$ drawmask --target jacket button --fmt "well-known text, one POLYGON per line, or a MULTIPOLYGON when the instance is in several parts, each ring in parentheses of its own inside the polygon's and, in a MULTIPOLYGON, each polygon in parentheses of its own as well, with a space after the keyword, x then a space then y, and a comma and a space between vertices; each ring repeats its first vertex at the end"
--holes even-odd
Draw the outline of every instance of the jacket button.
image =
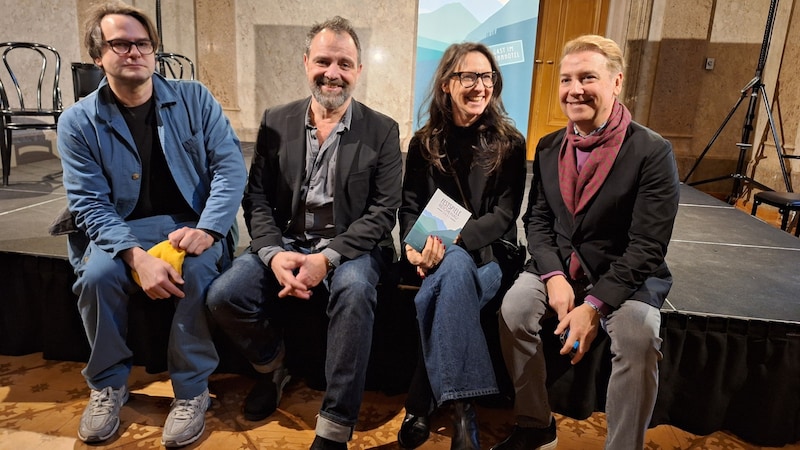
POLYGON ((140 174, 138 173, 133 173, 131 177, 133 181, 134 180, 138 180, 140 178, 140 174))

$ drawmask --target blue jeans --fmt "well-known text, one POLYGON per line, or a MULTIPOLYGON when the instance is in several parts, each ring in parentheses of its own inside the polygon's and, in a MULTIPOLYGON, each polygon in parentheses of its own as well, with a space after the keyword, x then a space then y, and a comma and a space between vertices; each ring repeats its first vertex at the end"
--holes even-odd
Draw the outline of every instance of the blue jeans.
POLYGON ((434 399, 439 406, 446 401, 499 393, 490 356, 480 321, 480 309, 493 298, 499 288, 502 274, 498 264, 493 262, 478 268, 470 255, 461 247, 453 245, 446 249, 444 258, 436 268, 425 277, 415 300, 423 357, 434 399))
MULTIPOLYGON (((327 387, 317 424, 317 435, 340 442, 348 441, 356 422, 362 400, 368 361, 371 348, 375 308, 377 303, 376 286, 379 280, 381 268, 380 252, 376 249, 372 254, 365 254, 352 260, 347 260, 334 270, 327 280, 329 288, 327 315, 329 319, 327 334, 327 349, 325 369, 327 387)), ((241 350, 252 364, 266 364, 278 355, 281 337, 271 313, 275 301, 293 301, 276 297, 280 288, 274 276, 255 253, 248 252, 236 258, 229 270, 225 272, 212 284, 207 297, 208 306, 215 320, 241 350)))
MULTIPOLYGON (((133 354, 126 344, 129 296, 142 290, 132 279, 129 268, 120 257, 114 258, 91 242, 80 265, 76 268, 77 280, 72 289, 78 296, 78 305, 91 349, 91 355, 83 373, 90 388, 99 390, 109 386, 119 388, 127 383, 133 354)), ((217 367, 218 356, 210 334, 204 299, 208 287, 218 274, 217 264, 221 258, 223 245, 219 241, 200 255, 185 257, 182 271, 184 298, 179 300, 153 300, 158 301, 174 301, 175 309, 167 349, 168 367, 176 399, 189 399, 201 394, 207 387, 208 378, 217 367)), ((148 248, 166 239, 169 233, 183 226, 194 226, 195 222, 177 222, 170 216, 156 216, 127 222, 143 247, 148 248)))

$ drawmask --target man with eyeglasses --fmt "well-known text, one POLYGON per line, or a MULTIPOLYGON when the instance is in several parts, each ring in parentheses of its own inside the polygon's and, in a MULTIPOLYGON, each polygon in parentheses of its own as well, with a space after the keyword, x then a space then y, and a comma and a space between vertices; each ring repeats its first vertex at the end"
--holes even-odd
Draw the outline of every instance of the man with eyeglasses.
POLYGON ((111 48, 113 52, 119 55, 125 55, 130 52, 134 46, 142 55, 148 55, 154 52, 153 42, 150 39, 134 42, 123 40, 116 40, 104 41, 111 48))
POLYGON ((196 82, 168 80, 154 73, 158 36, 151 20, 140 10, 120 2, 97 5, 90 11, 84 40, 93 61, 105 71, 105 79, 96 91, 65 111, 59 124, 58 143, 68 204, 78 230, 69 235, 69 257, 78 279, 73 287, 92 352, 83 373, 92 392, 81 419, 77 436, 86 443, 98 443, 113 437, 120 425, 120 409, 129 397, 127 383, 134 355, 126 344, 129 296, 142 290, 151 299, 173 301, 175 308, 167 349, 169 372, 175 397, 162 433, 162 445, 176 448, 196 441, 205 429, 204 413, 210 404, 208 378, 219 362, 206 318, 205 294, 210 283, 230 260, 230 244, 226 238, 232 231, 246 179, 246 169, 239 142, 219 104, 205 87, 196 82))

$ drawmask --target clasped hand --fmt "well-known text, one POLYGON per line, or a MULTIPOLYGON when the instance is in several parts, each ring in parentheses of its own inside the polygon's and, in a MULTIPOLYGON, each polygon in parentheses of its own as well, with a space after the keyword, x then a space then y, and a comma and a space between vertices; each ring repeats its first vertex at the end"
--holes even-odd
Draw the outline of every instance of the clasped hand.
POLYGON ((309 254, 287 251, 283 251, 276 254, 270 262, 270 267, 275 275, 278 282, 284 288, 277 294, 281 299, 290 296, 302 299, 309 299, 312 293, 311 289, 318 285, 327 276, 328 266, 327 258, 322 253, 309 254))
POLYGON ((569 333, 559 353, 565 355, 571 351, 576 341, 580 344, 571 362, 573 364, 579 362, 590 348, 593 341, 597 336, 600 319, 600 314, 593 308, 585 303, 575 308, 575 295, 572 287, 563 275, 555 275, 547 280, 546 284, 547 288, 548 302, 558 315, 559 323, 553 334, 560 335, 569 329, 569 333))
POLYGON ((406 255, 408 262, 415 266, 417 274, 423 279, 428 272, 439 264, 444 257, 445 247, 440 237, 432 236, 428 236, 421 253, 417 251, 407 243, 405 247, 406 255))

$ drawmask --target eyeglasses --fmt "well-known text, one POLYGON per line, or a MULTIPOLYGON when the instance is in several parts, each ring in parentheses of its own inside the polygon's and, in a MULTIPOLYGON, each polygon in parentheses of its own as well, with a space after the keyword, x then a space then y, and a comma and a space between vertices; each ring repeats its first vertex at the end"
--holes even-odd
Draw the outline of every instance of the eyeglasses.
POLYGON ((483 73, 471 72, 454 72, 451 77, 458 77, 461 84, 464 88, 471 88, 475 86, 479 78, 482 81, 485 88, 492 88, 497 80, 497 72, 492 71, 483 73))
POLYGON ((131 41, 115 39, 115 40, 104 41, 111 48, 113 52, 119 55, 125 55, 131 51, 132 46, 135 46, 141 55, 148 55, 154 52, 153 42, 150 40, 142 40, 134 42, 131 41))

